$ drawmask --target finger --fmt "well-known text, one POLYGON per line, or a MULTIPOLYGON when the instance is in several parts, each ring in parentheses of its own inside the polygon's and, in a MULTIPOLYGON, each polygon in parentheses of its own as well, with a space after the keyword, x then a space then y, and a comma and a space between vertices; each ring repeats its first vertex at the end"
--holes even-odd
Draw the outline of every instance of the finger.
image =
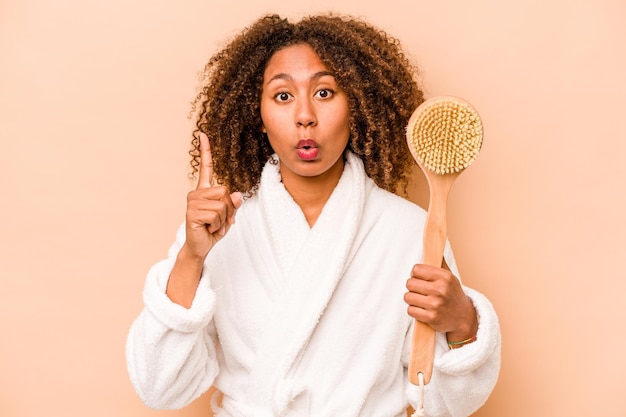
POLYGON ((188 220, 191 224, 196 224, 200 226, 206 226, 210 233, 213 233, 218 230, 227 222, 228 216, 228 211, 227 206, 222 200, 197 200, 190 203, 187 216, 188 220))
POLYGON ((412 268, 411 275, 412 277, 426 281, 436 281, 445 277, 450 272, 438 267, 425 264, 417 264, 412 268))
POLYGON ((436 297, 431 297, 415 293, 410 292, 405 293, 404 300, 407 305, 407 311, 410 316, 430 325, 440 324, 442 315, 441 307, 442 308, 441 300, 436 297))
POLYGON ((243 198, 241 193, 237 192, 230 194, 225 186, 212 186, 214 187, 199 189, 189 192, 187 198, 188 214, 194 213, 194 211, 215 211, 220 216, 220 224, 228 223, 230 225, 234 224, 234 218, 237 208, 241 206, 243 198))
POLYGON ((430 293, 429 288, 429 283, 417 278, 409 278, 406 283, 406 287, 409 292, 418 294, 427 295, 430 293))
POLYGON ((196 204, 187 212, 187 223, 194 228, 201 228, 205 227, 213 232, 220 227, 223 222, 219 211, 214 210, 212 206, 203 204, 196 204))
POLYGON ((432 326, 435 320, 435 316, 432 311, 413 305, 409 305, 407 308, 408 315, 421 322, 428 324, 432 326))
POLYGON ((406 304, 423 309, 427 309, 429 306, 428 301, 428 297, 422 294, 410 291, 404 294, 404 300, 406 304))
POLYGON ((200 159, 199 176, 196 190, 197 189, 206 188, 210 188, 212 184, 213 170, 213 164, 211 150, 210 146, 210 142, 208 138, 205 133, 200 132, 200 159))
POLYGON ((241 205, 243 201, 243 196, 241 192, 235 192, 231 194, 231 198, 235 209, 238 209, 241 205))
POLYGON ((235 218, 237 210, 241 205, 243 201, 243 196, 241 192, 234 192, 236 193, 232 193, 230 197, 234 207, 234 210, 231 215, 229 219, 229 223, 232 224, 230 225, 235 224, 235 218))

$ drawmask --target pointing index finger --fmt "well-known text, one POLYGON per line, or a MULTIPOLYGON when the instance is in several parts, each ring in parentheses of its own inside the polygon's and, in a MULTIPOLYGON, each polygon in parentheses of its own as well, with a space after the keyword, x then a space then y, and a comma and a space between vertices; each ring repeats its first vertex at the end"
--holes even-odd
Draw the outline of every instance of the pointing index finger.
POLYGON ((209 188, 212 186, 213 169, 213 164, 211 150, 209 140, 205 133, 200 132, 200 161, 198 181, 196 189, 209 188))

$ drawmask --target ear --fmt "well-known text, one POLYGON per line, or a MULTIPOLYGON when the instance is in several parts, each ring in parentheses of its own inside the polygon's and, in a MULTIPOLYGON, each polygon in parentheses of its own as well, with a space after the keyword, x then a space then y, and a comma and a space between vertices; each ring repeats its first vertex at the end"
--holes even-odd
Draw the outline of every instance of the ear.
POLYGON ((262 125, 261 132, 266 134, 267 133, 266 129, 264 125, 262 125))

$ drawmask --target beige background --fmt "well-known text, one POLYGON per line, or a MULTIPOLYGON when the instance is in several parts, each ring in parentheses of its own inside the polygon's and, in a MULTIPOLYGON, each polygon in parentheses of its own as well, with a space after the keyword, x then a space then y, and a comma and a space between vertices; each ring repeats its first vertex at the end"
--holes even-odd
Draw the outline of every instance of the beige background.
MULTIPOLYGON (((232 2, 143 0, 134 1, 0 0, 0 240, 0 416, 208 416, 206 397, 182 411, 156 412, 142 406, 129 384, 124 363, 124 343, 128 326, 140 309, 143 280, 148 267, 164 255, 183 216, 185 195, 190 187, 186 156, 191 123, 186 117, 196 84, 196 75, 216 46, 262 13, 274 10, 289 16, 331 9, 363 16, 401 39, 410 55, 421 65, 427 95, 450 94, 465 97, 481 111, 486 127, 485 145, 477 161, 462 175, 450 198, 450 235, 466 283, 488 294, 499 312, 503 331, 503 369, 494 394, 476 416, 626 416, 625 306, 624 221, 626 54, 626 4, 623 0, 477 1, 322 0, 299 3, 249 0, 232 2)), ((415 192, 416 200, 423 203, 423 192, 415 192)))

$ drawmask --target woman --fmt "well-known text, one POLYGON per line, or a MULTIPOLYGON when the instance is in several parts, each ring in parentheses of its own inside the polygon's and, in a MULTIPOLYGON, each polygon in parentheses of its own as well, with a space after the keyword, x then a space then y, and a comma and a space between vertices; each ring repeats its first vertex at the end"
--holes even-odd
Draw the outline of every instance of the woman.
POLYGON ((392 192, 405 185, 412 162, 403 134, 411 113, 423 99, 412 68, 395 39, 361 21, 332 15, 308 17, 294 24, 277 16, 263 17, 241 33, 207 63, 203 85, 195 102, 197 123, 192 144, 192 167, 198 174, 198 187, 188 195, 186 219, 166 260, 155 265, 148 274, 144 295, 145 307, 131 328, 126 346, 130 378, 143 402, 154 408, 182 408, 213 385, 223 394, 214 405, 216 416, 399 416, 418 399, 419 391, 407 381, 406 369, 414 318, 431 325, 438 333, 434 374, 426 389, 426 413, 433 416, 468 416, 484 403, 496 383, 500 361, 500 335, 495 311, 483 295, 460 284, 449 248, 442 269, 419 264, 425 212, 392 192))

